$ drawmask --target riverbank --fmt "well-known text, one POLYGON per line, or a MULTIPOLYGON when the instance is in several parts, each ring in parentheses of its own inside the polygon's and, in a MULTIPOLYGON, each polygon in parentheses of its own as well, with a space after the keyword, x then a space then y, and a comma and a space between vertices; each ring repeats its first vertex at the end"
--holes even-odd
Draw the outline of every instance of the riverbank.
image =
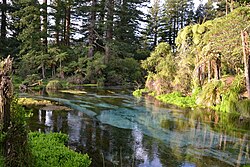
POLYGON ((168 94, 164 94, 156 95, 157 94, 151 92, 147 89, 138 89, 133 92, 134 97, 140 97, 144 95, 149 95, 164 103, 169 104, 175 105, 182 108, 192 108, 190 109, 199 108, 208 108, 217 111, 217 112, 234 113, 241 119, 245 118, 249 119, 250 117, 250 100, 244 99, 240 99, 236 100, 236 97, 231 97, 232 95, 228 91, 226 95, 219 95, 222 96, 230 96, 231 98, 235 98, 235 100, 226 99, 220 101, 222 102, 219 103, 214 105, 210 105, 210 106, 205 103, 199 102, 202 92, 198 89, 194 91, 193 91, 192 95, 186 95, 186 96, 179 92, 173 92, 168 94))

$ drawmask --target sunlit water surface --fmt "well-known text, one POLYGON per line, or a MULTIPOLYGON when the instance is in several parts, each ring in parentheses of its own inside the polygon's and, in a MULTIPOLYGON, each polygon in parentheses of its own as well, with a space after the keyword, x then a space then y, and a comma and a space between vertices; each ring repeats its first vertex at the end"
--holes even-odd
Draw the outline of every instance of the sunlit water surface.
POLYGON ((222 117, 213 112, 208 112, 204 110, 192 111, 177 109, 171 106, 165 105, 149 97, 138 99, 131 96, 131 92, 125 90, 108 88, 103 89, 93 88, 80 88, 88 93, 80 95, 75 95, 63 93, 52 93, 40 95, 22 94, 22 96, 31 96, 40 99, 46 99, 58 102, 71 108, 73 111, 53 111, 33 109, 33 115, 29 120, 29 127, 31 131, 54 132, 60 132, 67 133, 70 139, 69 146, 73 149, 82 153, 87 153, 92 159, 92 166, 97 167, 101 166, 144 167, 198 167, 211 166, 215 167, 242 166, 246 164, 250 164, 250 144, 249 140, 250 132, 250 122, 237 120, 231 123, 226 115, 222 117))

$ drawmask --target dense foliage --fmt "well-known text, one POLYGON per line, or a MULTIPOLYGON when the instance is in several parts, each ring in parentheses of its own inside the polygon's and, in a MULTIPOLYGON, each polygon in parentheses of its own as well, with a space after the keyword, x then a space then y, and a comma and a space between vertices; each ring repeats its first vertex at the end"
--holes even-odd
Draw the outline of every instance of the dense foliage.
POLYGON ((15 74, 21 76, 23 80, 28 76, 37 75, 38 79, 57 78, 66 78, 70 82, 78 84, 87 83, 94 83, 100 85, 117 85, 131 83, 135 83, 140 84, 144 82, 142 70, 138 64, 139 60, 143 60, 147 58, 152 50, 161 42, 166 42, 170 45, 172 49, 176 49, 176 38, 179 30, 188 25, 199 21, 201 18, 212 19, 216 16, 216 11, 212 18, 209 14, 215 9, 211 7, 211 1, 201 6, 195 11, 193 0, 179 0, 177 1, 167 0, 163 2, 156 0, 150 5, 148 0, 132 0, 120 1, 110 0, 107 2, 103 0, 98 1, 94 0, 89 1, 83 0, 66 0, 62 1, 54 0, 49 1, 45 0, 4 0, 2 5, 0 5, 1 15, 1 27, 0 54, 4 57, 10 54, 15 58, 15 74))
POLYGON ((201 24, 189 25, 180 30, 176 39, 177 49, 175 53, 171 49, 168 44, 160 43, 146 60, 142 61, 142 66, 148 73, 146 84, 145 86, 148 91, 158 95, 157 98, 168 103, 176 104, 180 106, 193 107, 199 105, 213 108, 225 112, 239 112, 246 111, 250 101, 245 101, 243 106, 239 101, 246 96, 246 83, 244 70, 247 68, 243 63, 242 43, 241 34, 243 30, 249 31, 250 17, 250 7, 239 7, 227 15, 216 19, 207 21, 201 24), (184 93, 188 97, 182 97, 184 93), (171 93, 176 91, 182 93, 171 93), (171 94, 164 95, 166 92, 171 94))
MULTIPOLYGON (((118 1, 112 0, 104 1, 90 0, 66 0, 62 1, 54 0, 12 0, 8 1, 4 0, 0 6, 1 14, 1 32, 0 49, 1 55, 5 57, 10 54, 15 58, 14 73, 23 79, 26 85, 32 85, 40 80, 61 79, 74 84, 96 84, 100 86, 107 85, 123 85, 132 84, 139 87, 145 83, 144 76, 148 76, 145 84, 148 90, 158 95, 174 92, 180 92, 185 95, 190 95, 193 89, 199 88, 201 92, 195 103, 207 106, 221 106, 220 111, 229 111, 224 106, 232 95, 225 95, 224 91, 233 92, 229 85, 233 83, 236 76, 243 76, 244 66, 243 62, 241 34, 242 30, 249 31, 249 1, 245 0, 235 1, 224 1, 209 0, 205 3, 201 3, 195 10, 193 0, 167 0, 163 1, 155 0, 151 4, 146 0, 133 0, 118 1)), ((244 82, 240 82, 240 88, 237 92, 237 101, 245 96, 244 82)))
POLYGON ((44 133, 32 132, 34 133, 29 133, 29 140, 32 153, 35 159, 35 165, 33 166, 41 167, 39 166, 48 167, 54 167, 58 166, 71 167, 71 166, 78 167, 87 167, 90 165, 91 161, 87 155, 83 155, 75 152, 71 150, 65 146, 68 140, 68 136, 64 134, 58 133, 42 134, 44 133))

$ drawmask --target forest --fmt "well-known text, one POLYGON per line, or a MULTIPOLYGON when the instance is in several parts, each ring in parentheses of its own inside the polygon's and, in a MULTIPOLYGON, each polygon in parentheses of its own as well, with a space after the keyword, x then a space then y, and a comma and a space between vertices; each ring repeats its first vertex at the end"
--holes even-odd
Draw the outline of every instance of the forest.
MULTIPOLYGON (((1 82, 5 82, 4 75, 10 75, 15 89, 25 91, 32 89, 40 89, 51 82, 60 82, 60 86, 71 85, 90 85, 100 87, 112 86, 127 87, 134 90, 133 95, 137 97, 148 95, 168 104, 173 104, 182 108, 204 108, 218 112, 231 113, 236 113, 237 120, 250 119, 250 44, 249 40, 250 28, 250 0, 208 0, 197 4, 192 0, 136 0, 1 0, 0 5, 0 52, 1 60, 6 59, 12 63, 12 71, 0 72, 1 82)), ((3 156, 8 155, 6 160, 0 156, 0 164, 3 163, 7 166, 26 166, 31 163, 35 166, 43 166, 46 150, 41 153, 33 151, 44 147, 41 142, 48 139, 52 148, 55 143, 67 153, 60 155, 67 157, 67 161, 61 162, 56 155, 51 155, 51 159, 45 160, 52 164, 60 161, 61 165, 68 166, 73 162, 79 166, 89 166, 91 161, 87 155, 81 155, 65 149, 64 145, 68 139, 62 134, 50 134, 47 138, 42 134, 35 132, 29 133, 26 127, 26 118, 29 114, 18 102, 18 97, 13 96, 11 104, 0 101, 0 105, 7 104, 7 110, 11 110, 7 123, 0 128, 4 131, 0 136, 2 143, 3 156), (17 155, 13 149, 21 145, 25 147, 24 152, 20 151, 22 155, 17 155), (19 134, 21 144, 10 139, 13 134, 19 134), (31 140, 32 146, 28 146, 26 140, 31 140), (24 156, 30 157, 20 163, 24 156), (11 142, 14 147, 9 147, 11 142), (34 155, 30 155, 30 149, 34 155), (32 157, 36 157, 34 163, 32 157)), ((3 88, 1 84, 1 91, 13 91, 11 86, 3 88)), ((2 61, 0 69, 4 71, 6 62, 2 61)), ((7 120, 0 117, 1 124, 7 120)))

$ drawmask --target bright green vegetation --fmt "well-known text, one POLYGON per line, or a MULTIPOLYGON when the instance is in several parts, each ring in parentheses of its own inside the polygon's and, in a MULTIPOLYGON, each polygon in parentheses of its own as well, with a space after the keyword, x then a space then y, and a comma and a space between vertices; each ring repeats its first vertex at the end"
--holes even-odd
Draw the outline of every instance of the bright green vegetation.
POLYGON ((91 162, 87 154, 83 155, 79 153, 77 153, 65 146, 68 140, 68 136, 64 134, 58 133, 52 133, 46 134, 35 132, 31 132, 33 133, 29 133, 29 139, 31 151, 33 156, 35 160, 35 165, 33 166, 39 167, 43 166, 44 167, 73 167, 71 166, 78 167, 86 167, 90 166, 91 162))
POLYGON ((160 95, 156 96, 156 100, 157 99, 163 102, 176 105, 182 107, 188 107, 192 108, 197 106, 195 97, 188 96, 184 96, 179 92, 172 92, 174 93, 160 95))
POLYGON ((135 97, 140 97, 144 94, 142 93, 146 93, 149 91, 146 89, 138 89, 134 91, 133 94, 135 97))

